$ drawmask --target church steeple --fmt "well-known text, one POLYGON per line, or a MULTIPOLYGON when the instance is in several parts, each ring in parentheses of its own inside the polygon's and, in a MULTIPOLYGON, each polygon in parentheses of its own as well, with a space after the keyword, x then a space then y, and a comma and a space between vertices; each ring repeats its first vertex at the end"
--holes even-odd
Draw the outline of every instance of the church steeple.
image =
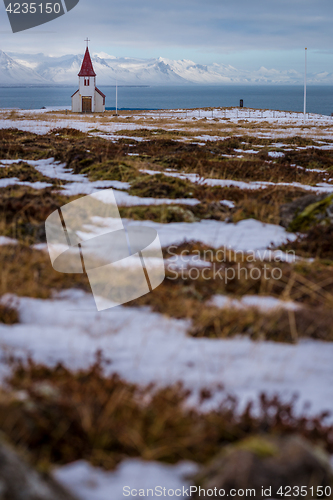
POLYGON ((78 75, 80 77, 95 77, 96 75, 92 63, 88 47, 87 47, 80 71, 78 75))
POLYGON ((72 111, 77 112, 89 113, 92 112, 105 112, 105 96, 96 86, 96 74, 93 67, 89 51, 88 44, 89 40, 87 39, 87 46, 79 74, 79 88, 72 96, 72 111))

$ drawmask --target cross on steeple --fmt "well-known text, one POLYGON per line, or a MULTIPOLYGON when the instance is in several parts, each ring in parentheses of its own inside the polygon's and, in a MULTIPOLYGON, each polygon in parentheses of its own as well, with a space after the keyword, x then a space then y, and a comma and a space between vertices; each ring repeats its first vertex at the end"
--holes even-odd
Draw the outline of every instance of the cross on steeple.
POLYGON ((90 40, 89 40, 87 36, 87 39, 84 41, 87 43, 87 47, 88 49, 88 44, 90 40))

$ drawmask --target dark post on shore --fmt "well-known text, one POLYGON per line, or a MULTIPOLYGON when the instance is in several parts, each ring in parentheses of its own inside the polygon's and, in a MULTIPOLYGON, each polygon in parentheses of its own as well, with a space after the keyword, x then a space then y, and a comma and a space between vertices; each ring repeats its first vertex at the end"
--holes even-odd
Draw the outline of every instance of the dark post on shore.
POLYGON ((240 99, 240 106, 238 107, 243 108, 243 99, 240 99))

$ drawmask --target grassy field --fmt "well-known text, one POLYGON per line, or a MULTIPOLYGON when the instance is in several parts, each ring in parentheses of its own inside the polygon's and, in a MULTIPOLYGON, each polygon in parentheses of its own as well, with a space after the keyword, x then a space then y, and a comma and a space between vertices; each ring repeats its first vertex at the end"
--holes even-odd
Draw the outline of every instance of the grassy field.
MULTIPOLYGON (((330 211, 333 189, 333 135, 331 122, 280 117, 276 120, 214 117, 208 118, 210 110, 203 110, 200 117, 161 113, 91 116, 79 117, 61 112, 37 113, 6 111, 0 113, 1 124, 8 124, 0 130, 0 235, 16 241, 4 240, 0 247, 0 294, 9 297, 0 307, 1 329, 20 324, 21 320, 15 297, 51 300, 55 293, 75 289, 90 294, 90 286, 86 275, 61 274, 53 270, 45 246, 45 219, 55 210, 84 194, 68 194, 67 189, 82 174, 87 185, 101 181, 118 181, 120 191, 141 202, 119 205, 120 213, 123 219, 169 224, 194 224, 213 221, 236 228, 238 223, 251 219, 286 229, 287 236, 283 244, 270 248, 275 251, 294 253, 294 259, 263 259, 249 247, 248 252, 224 251, 228 245, 215 247, 197 239, 163 247, 166 264, 173 256, 194 258, 181 274, 167 266, 165 281, 151 293, 127 304, 123 308, 149 310, 165 317, 187 321, 187 335, 193 339, 220 342, 245 336, 253 341, 283 343, 296 347, 303 338, 330 344, 333 340, 333 218, 330 211), (37 162, 51 158, 65 166, 65 171, 74 176, 71 181, 41 172, 37 162), (256 305, 249 307, 219 307, 213 300, 217 295, 238 302, 249 296, 259 299, 256 305), (281 302, 278 308, 260 308, 260 299, 267 297, 281 302), (36 182, 49 184, 38 190, 36 182), (260 271, 257 276, 250 273, 254 267, 260 271), (144 204, 147 198, 159 201, 144 204), (244 274, 237 274, 240 265, 244 274)), ((30 360, 18 360, 15 354, 6 356, 11 374, 0 392, 0 430, 42 470, 82 458, 106 469, 112 469, 125 458, 134 457, 171 463, 186 459, 206 464, 222 447, 258 433, 287 435, 300 434, 333 453, 332 428, 320 408, 311 416, 294 411, 294 401, 262 394, 240 410, 236 396, 230 396, 227 390, 220 408, 202 412, 199 405, 214 396, 209 385, 201 392, 198 407, 188 407, 189 391, 181 382, 164 387, 136 384, 104 373, 104 354, 99 352, 95 365, 82 370, 71 370, 60 361, 56 366, 30 360)), ((220 391, 225 391, 222 377, 220 391)))

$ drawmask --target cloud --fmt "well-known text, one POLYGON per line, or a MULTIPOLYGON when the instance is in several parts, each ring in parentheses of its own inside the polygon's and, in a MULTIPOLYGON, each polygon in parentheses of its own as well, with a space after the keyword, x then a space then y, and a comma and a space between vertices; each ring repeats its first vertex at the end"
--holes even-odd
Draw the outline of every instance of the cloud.
POLYGON ((332 42, 332 21, 333 16, 331 0, 264 0, 236 0, 232 2, 223 0, 159 0, 158 2, 151 0, 140 2, 136 0, 124 0, 120 2, 100 1, 98 9, 91 12, 87 0, 81 0, 83 2, 80 22, 84 22, 85 13, 90 13, 90 20, 93 30, 101 28, 106 38, 117 44, 127 44, 136 43, 148 46, 153 43, 165 46, 204 47, 234 50, 265 47, 274 49, 281 48, 296 48, 303 45, 305 40, 314 48, 323 48, 327 44, 332 42))
MULTIPOLYGON (((100 0, 92 2, 88 0, 80 0, 79 5, 66 15, 44 26, 44 31, 49 28, 57 33, 38 33, 38 29, 32 30, 18 34, 0 34, 0 42, 4 50, 32 50, 39 51, 42 39, 44 51, 54 53, 82 52, 83 41, 87 34, 92 41, 93 50, 104 51, 116 55, 124 55, 125 50, 130 55, 139 55, 149 57, 149 53, 158 50, 164 57, 173 57, 176 52, 186 58, 193 57, 194 51, 203 59, 209 51, 221 55, 236 51, 245 53, 250 50, 271 50, 288 51, 307 47, 321 51, 327 50, 333 43, 332 25, 333 17, 332 0, 189 0, 123 0, 119 3, 112 0, 100 0)), ((1 12, 0 31, 8 30, 9 25, 1 12)))

